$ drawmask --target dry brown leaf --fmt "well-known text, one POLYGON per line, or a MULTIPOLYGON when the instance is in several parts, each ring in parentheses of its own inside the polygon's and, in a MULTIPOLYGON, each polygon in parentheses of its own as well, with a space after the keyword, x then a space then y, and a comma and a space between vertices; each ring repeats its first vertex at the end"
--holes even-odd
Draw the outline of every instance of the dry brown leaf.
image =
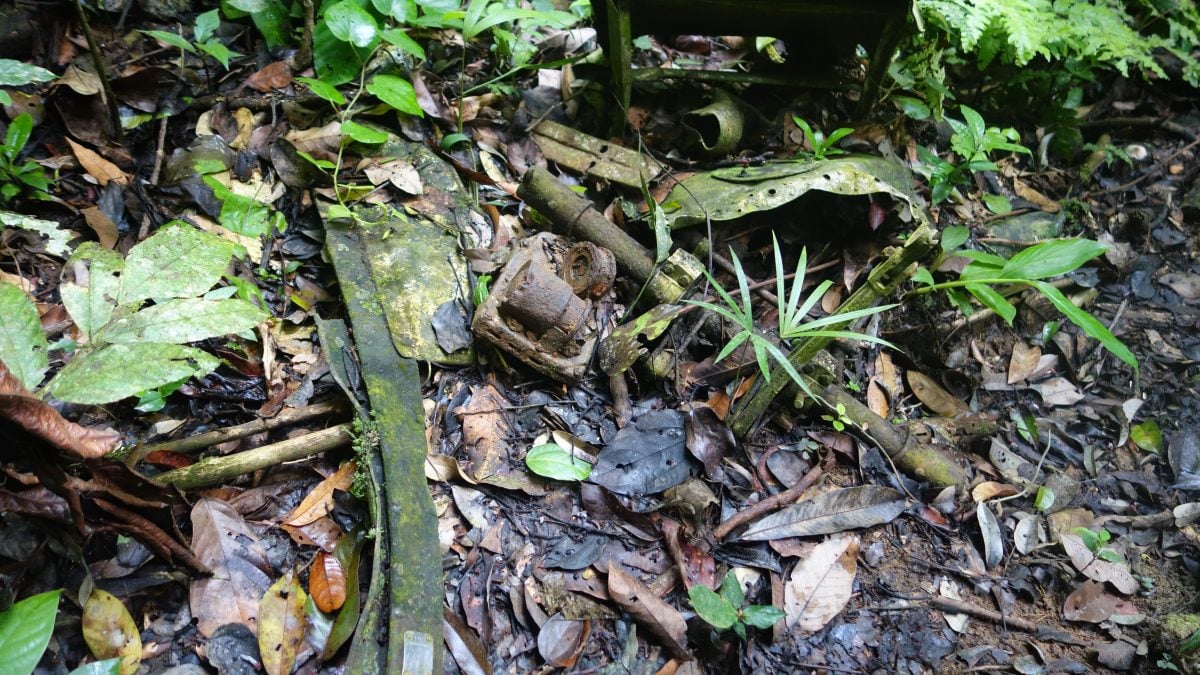
POLYGON ((1085 396, 1075 385, 1065 378, 1061 377, 1054 377, 1030 387, 1040 394, 1045 404, 1049 406, 1067 406, 1072 405, 1082 400, 1085 396))
POLYGON ((884 389, 889 396, 894 396, 901 395, 903 387, 899 372, 894 363, 889 353, 881 350, 877 355, 875 361, 875 372, 874 377, 884 389))
POLYGON ((612 565, 609 570, 608 579, 608 591, 613 600, 627 612, 650 633, 655 636, 672 655, 682 660, 691 660, 691 655, 687 647, 687 625, 680 613, 662 600, 647 586, 624 572, 617 565, 612 565))
POLYGON ((1023 342, 1019 341, 1014 344, 1008 370, 1007 384, 1015 384, 1029 378, 1030 374, 1035 371, 1042 356, 1042 350, 1036 346, 1027 345, 1023 342))
POLYGON ((1089 549, 1080 536, 1073 534, 1063 534, 1060 538, 1061 545, 1075 567, 1088 578, 1098 582, 1107 582, 1122 593, 1129 594, 1135 592, 1140 586, 1125 564, 1101 560, 1089 549))
POLYGON ((932 379, 917 371, 909 370, 906 375, 908 383, 914 394, 926 407, 940 415, 948 417, 954 417, 962 413, 969 412, 969 408, 932 379))
POLYGON ((1041 209, 1049 213, 1058 213, 1061 209, 1060 204, 1046 196, 1017 178, 1013 178, 1013 188, 1016 195, 1036 205, 1041 209))
POLYGON ((128 184, 129 178, 120 168, 94 151, 77 143, 68 137, 67 142, 71 146, 73 153, 87 173, 97 180, 100 185, 105 185, 111 180, 123 186, 128 184))
POLYGON ((192 548, 196 555, 213 573, 212 577, 193 580, 190 589, 191 614, 198 620, 197 627, 202 636, 209 637, 219 627, 227 623, 243 623, 257 633, 260 600, 271 583, 265 571, 271 569, 265 549, 237 512, 227 502, 204 497, 192 509, 193 538, 192 548))
POLYGON ((466 403, 452 411, 461 419, 463 427, 463 447, 470 461, 471 474, 478 480, 499 474, 509 454, 507 439, 509 431, 506 409, 508 402, 493 385, 471 386, 471 397, 466 403))
POLYGON ((870 410, 883 419, 890 419, 890 406, 887 394, 876 380, 873 378, 868 382, 867 391, 867 405, 870 410))
POLYGON ((107 250, 113 250, 118 238, 118 225, 98 207, 83 208, 82 213, 87 223, 97 235, 101 247, 107 250))
POLYGON ((247 78, 244 84, 260 92, 266 92, 287 87, 293 81, 293 75, 290 67, 286 61, 277 61, 267 65, 247 78))
POLYGON ((992 481, 988 481, 975 486, 972 490, 972 499, 976 502, 983 502, 1002 497, 1012 496, 1019 492, 1013 485, 992 481))
POLYGON ((822 628, 844 608, 852 594, 854 578, 856 574, 859 540, 857 536, 851 535, 831 538, 818 545, 794 567, 785 588, 785 605, 786 623, 789 628, 812 633, 822 628))
POLYGON ((6 419, 42 441, 85 458, 100 458, 115 448, 122 436, 114 430, 81 426, 63 418, 55 408, 31 395, 0 362, 0 419, 6 419))
POLYGON ((1116 608, 1119 598, 1105 591, 1105 584, 1089 580, 1084 582, 1065 599, 1063 607, 1063 617, 1068 620, 1098 623, 1108 620, 1116 608))
POLYGON ((284 520, 283 524, 299 527, 309 524, 326 515, 331 511, 334 505, 333 499, 335 490, 347 491, 351 484, 356 467, 356 462, 352 460, 344 464, 334 473, 327 477, 318 484, 284 520))

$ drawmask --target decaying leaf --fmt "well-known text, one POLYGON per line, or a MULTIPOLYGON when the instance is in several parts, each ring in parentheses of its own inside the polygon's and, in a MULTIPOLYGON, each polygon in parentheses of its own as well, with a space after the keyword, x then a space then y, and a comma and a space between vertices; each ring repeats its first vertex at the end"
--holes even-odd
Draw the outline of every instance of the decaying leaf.
POLYGON ((1039 347, 1025 344, 1022 340, 1014 344, 1007 375, 1007 384, 1014 384, 1030 378, 1031 373, 1035 371, 1043 353, 1039 347))
POLYGON ((342 607, 347 597, 347 582, 345 573, 339 561, 334 555, 321 551, 315 556, 309 572, 309 593, 318 609, 327 613, 336 611, 342 607))
POLYGON ((1064 618, 1071 621, 1080 621, 1092 623, 1098 623, 1108 620, 1120 599, 1106 592, 1104 583, 1089 580, 1084 582, 1064 600, 1063 611, 1064 618))
POLYGON ((1003 560, 1004 550, 1004 537, 999 523, 988 505, 984 502, 978 502, 976 509, 976 515, 980 528, 984 545, 984 560, 988 569, 994 568, 1003 560))
POLYGON ((952 395, 931 378, 917 371, 909 370, 906 374, 907 381, 915 396, 928 408, 938 414, 947 417, 954 417, 962 413, 970 412, 969 408, 960 400, 952 395))
POLYGON ((326 515, 333 509, 334 504, 333 497, 336 490, 345 491, 349 489, 357 465, 353 460, 345 463, 334 473, 327 477, 315 486, 311 492, 285 517, 283 524, 299 527, 309 524, 326 515))
POLYGON ((47 443, 85 458, 99 458, 116 448, 122 436, 114 430, 81 426, 63 418, 54 407, 34 397, 20 385, 4 366, 0 363, 0 419, 5 419, 47 443))
POLYGON ((737 539, 743 541, 757 541, 835 533, 850 529, 864 528, 889 522, 906 509, 906 501, 902 493, 894 489, 877 486, 861 486, 835 490, 798 503, 754 522, 737 539))
POLYGON ((504 466, 509 452, 508 438, 509 426, 506 409, 508 402, 493 385, 471 386, 471 398, 453 412, 460 417, 463 427, 463 447, 471 462, 471 474, 478 480, 499 474, 504 466))
POLYGON ((853 583, 857 568, 857 556, 859 548, 859 540, 857 536, 850 535, 831 538, 814 547, 793 569, 784 590, 786 622, 789 628, 809 632, 821 629, 843 609, 852 595, 853 583))
POLYGON ((1131 574, 1126 564, 1099 559, 1087 546, 1079 535, 1073 534, 1064 534, 1059 537, 1061 545, 1075 567, 1088 578, 1100 582, 1107 582, 1122 593, 1129 594, 1135 592, 1140 586, 1136 579, 1131 574))
POLYGON ((468 675, 491 675, 492 671, 487 650, 479 638, 461 618, 444 607, 444 621, 443 626, 445 642, 450 653, 461 670, 468 675))
POLYGON ((259 609, 259 620, 258 641, 263 667, 268 675, 288 675, 294 666, 298 651, 304 639, 305 629, 305 615, 304 608, 306 596, 293 572, 289 571, 269 587, 262 597, 259 609))
POLYGON ((993 499, 1015 495, 1019 491, 1013 486, 1008 484, 991 481, 987 481, 977 485, 973 488, 971 493, 973 501, 978 502, 988 501, 993 499))
POLYGON ((588 480, 619 494, 638 495, 657 493, 684 482, 690 472, 685 447, 684 414, 671 410, 662 410, 645 414, 619 431, 608 445, 600 453, 588 480))
POLYGON ((116 597, 100 589, 94 589, 83 606, 82 629, 85 640, 96 659, 121 658, 120 671, 122 675, 132 675, 137 671, 141 661, 142 651, 142 644, 137 625, 123 603, 116 597))
POLYGON ((680 613, 657 596, 646 585, 622 571, 618 566, 612 565, 609 570, 608 579, 608 591, 613 600, 632 616, 637 622, 658 639, 668 652, 682 660, 691 660, 691 655, 687 647, 687 625, 680 613))
POLYGON ((73 141, 68 136, 67 141, 80 164, 101 186, 105 185, 110 181, 114 181, 121 185, 128 185, 129 177, 117 166, 94 151, 73 141))
POLYGON ((568 620, 557 614, 548 619, 540 629, 537 642, 539 653, 548 664, 562 668, 573 668, 590 634, 591 622, 587 620, 578 621, 568 620))
POLYGON ((722 459, 736 449, 736 441, 732 432, 719 418, 712 408, 705 406, 695 406, 688 410, 685 420, 685 444, 689 452, 704 464, 706 476, 715 481, 719 476, 718 472, 722 459))
POLYGON ((192 548, 197 557, 214 572, 211 578, 192 580, 190 592, 191 613, 198 619, 198 631, 208 638, 216 628, 227 623, 243 623, 256 633, 260 600, 271 582, 265 571, 270 569, 265 549, 237 512, 228 504, 217 499, 205 498, 198 501, 192 510, 193 537, 192 548))
POLYGON ((1047 406, 1067 406, 1075 404, 1084 398, 1084 394, 1075 385, 1065 378, 1061 377, 1054 377, 1030 387, 1038 392, 1047 406))

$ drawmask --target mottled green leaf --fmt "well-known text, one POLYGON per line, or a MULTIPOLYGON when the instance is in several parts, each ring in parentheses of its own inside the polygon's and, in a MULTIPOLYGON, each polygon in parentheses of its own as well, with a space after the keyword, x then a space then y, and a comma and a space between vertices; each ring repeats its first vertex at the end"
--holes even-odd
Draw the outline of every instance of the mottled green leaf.
POLYGON ((147 343, 109 345, 92 352, 81 353, 69 362, 50 382, 50 393, 59 400, 88 405, 98 405, 114 402, 181 379, 207 374, 219 366, 219 360, 199 349, 170 344, 147 343))
POLYGON ((698 615, 705 621, 718 630, 725 630, 730 628, 737 622, 738 618, 735 608, 724 598, 705 586, 698 584, 689 589, 688 595, 690 603, 698 615))
POLYGON ((1162 433, 1158 424, 1153 420, 1149 420, 1139 424, 1133 425, 1130 430, 1130 437, 1138 447, 1145 451, 1157 454, 1161 454, 1163 443, 1162 433))
POLYGON ((68 242, 78 234, 69 230, 62 229, 57 222, 32 217, 13 212, 0 210, 0 227, 16 227, 35 232, 46 237, 45 249, 48 253, 58 256, 66 256, 70 251, 68 242))
POLYGON ((75 324, 85 336, 91 336, 109 321, 115 308, 120 282, 119 276, 124 266, 124 260, 118 253, 104 249, 93 242, 84 242, 68 261, 68 267, 86 266, 88 286, 82 286, 72 281, 64 281, 59 288, 61 298, 66 309, 75 324))
POLYGON ((0 282, 0 324, 0 360, 7 368, 26 388, 31 390, 40 384, 48 368, 48 345, 41 326, 39 314, 32 300, 18 286, 5 282, 0 282))
POLYGON ((0 58, 0 86, 23 86, 27 84, 45 82, 55 79, 57 76, 51 71, 15 60, 6 58, 0 58))
POLYGON ((100 342, 121 344, 153 342, 181 344, 251 330, 268 316, 265 312, 241 299, 210 300, 189 298, 165 301, 114 321, 100 330, 96 337, 100 342))
POLYGON ((553 443, 547 443, 530 449, 525 458, 526 464, 531 471, 538 475, 558 480, 569 481, 583 481, 591 474, 592 464, 578 457, 574 457, 564 449, 553 443))
POLYGON ((786 616, 783 610, 770 605, 751 605, 743 610, 742 615, 742 619, 746 624, 763 630, 771 628, 786 616))
POLYGON ((118 305, 127 306, 149 298, 194 297, 206 292, 221 279, 233 255, 234 245, 216 236, 202 232, 182 221, 175 221, 162 227, 152 236, 131 249, 126 259, 118 301, 118 305))

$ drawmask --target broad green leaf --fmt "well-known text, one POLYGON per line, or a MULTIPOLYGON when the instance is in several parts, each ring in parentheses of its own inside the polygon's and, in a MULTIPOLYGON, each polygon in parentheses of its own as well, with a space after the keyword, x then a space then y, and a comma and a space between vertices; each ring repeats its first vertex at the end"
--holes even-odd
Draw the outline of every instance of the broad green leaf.
POLYGON ((347 120, 341 124, 341 133, 345 136, 357 142, 368 144, 377 144, 386 142, 389 136, 387 132, 383 131, 357 123, 351 120, 347 120))
POLYGON ((397 47, 406 53, 423 60, 427 57, 423 48, 417 41, 412 38, 403 30, 399 28, 390 28, 379 33, 383 40, 397 47))
POLYGON ((960 111, 966 123, 968 129, 973 138, 981 138, 985 135, 986 125, 981 115, 971 108, 965 105, 960 105, 960 111))
POLYGON ((375 75, 367 85, 367 91, 395 109, 414 116, 423 116, 423 112, 420 106, 414 89, 411 83, 402 77, 387 75, 375 75))
POLYGON ((250 237, 261 237, 270 233, 273 227, 282 232, 286 225, 286 221, 281 214, 272 210, 268 205, 246 196, 233 192, 213 176, 205 176, 204 181, 213 191, 215 197, 223 202, 219 218, 221 225, 238 234, 250 237))
POLYGON ((0 58, 0 86, 8 86, 19 87, 27 84, 51 81, 57 77, 53 72, 39 67, 8 58, 0 58))
POLYGON ((895 96, 891 98, 898 106, 903 113, 910 118, 917 121, 928 119, 931 114, 930 108, 921 100, 913 97, 903 96, 895 96))
POLYGON ((230 6, 247 13, 251 14, 263 11, 267 9, 269 4, 269 0, 226 0, 230 6))
POLYGON ((314 67, 319 78, 331 86, 336 86, 350 82, 357 77, 366 58, 366 50, 360 50, 349 43, 339 39, 333 35, 325 21, 318 21, 313 31, 313 53, 314 67))
POLYGON ((489 4, 483 0, 473 0, 469 7, 463 26, 463 37, 467 40, 472 40, 487 29, 502 23, 520 20, 528 20, 538 25, 564 28, 576 22, 577 18, 570 13, 555 11, 544 12, 519 8, 504 8, 497 3, 489 4), (473 12, 476 7, 480 8, 478 12, 473 12))
POLYGON ((970 229, 964 226, 950 226, 943 230, 941 236, 941 247, 944 252, 948 252, 953 251, 959 248, 966 242, 970 235, 970 229))
POLYGON ((705 586, 698 584, 689 589, 688 595, 690 603, 698 615, 709 624, 719 630, 725 630, 730 628, 737 622, 738 618, 735 608, 724 598, 705 586))
POLYGON ((126 258, 118 300, 120 306, 129 306, 149 298, 195 297, 207 291, 220 280, 234 252, 234 245, 214 235, 203 232, 182 221, 174 221, 164 226, 148 239, 133 247, 126 258))
POLYGON ((0 281, 0 324, 0 360, 18 381, 31 391, 38 386, 48 369, 48 344, 42 329, 38 312, 34 304, 19 286, 0 281))
POLYGON ((0 105, 7 106, 12 105, 13 101, 10 95, 7 91, 0 89, 0 105))
POLYGON ((251 19, 271 50, 287 45, 290 39, 291 23, 287 7, 278 0, 273 0, 263 3, 263 10, 251 12, 251 19))
POLYGON ((1136 370, 1140 367, 1137 359, 1124 343, 1117 338, 1102 324, 1092 315, 1076 306, 1051 284, 1043 281, 1035 281, 1031 283, 1044 295, 1073 323, 1080 328, 1089 336, 1097 340, 1109 351, 1136 370))
POLYGON ((343 94, 334 86, 320 79, 305 77, 296 77, 295 80, 307 85, 313 93, 322 99, 337 106, 345 105, 346 100, 343 94))
POLYGON ((68 675, 120 675, 121 669, 121 661, 118 657, 104 660, 92 662, 81 666, 71 671, 68 675))
POLYGON ((24 229, 38 233, 47 238, 44 246, 47 253, 58 256, 65 256, 70 252, 69 241, 78 235, 75 232, 63 229, 57 222, 37 218, 9 211, 0 210, 0 227, 14 227, 24 229))
POLYGON ((155 30, 142 30, 141 32, 159 41, 178 48, 189 53, 196 53, 196 48, 190 41, 178 34, 165 31, 155 30))
POLYGON ((215 369, 220 363, 218 359, 199 349, 170 344, 138 343, 106 345, 97 350, 78 354, 50 381, 49 390, 54 397, 63 401, 88 405, 99 405, 118 401, 181 379, 204 375, 215 369))
POLYGON ((1003 318, 1010 326, 1016 315, 1016 308, 1002 295, 990 286, 983 284, 969 284, 965 287, 984 305, 1003 318))
POLYGON ((99 342, 118 344, 143 343, 166 343, 181 344, 200 341, 209 338, 238 333, 252 329, 267 317, 267 313, 249 303, 239 299, 211 300, 189 298, 170 300, 152 306, 112 322, 100 330, 96 337, 99 342))
POLYGON ((752 605, 742 610, 742 619, 746 624, 763 630, 771 628, 786 616, 783 610, 770 605, 752 605))
POLYGON ((1012 256, 1004 266, 1002 276, 1009 279, 1044 279, 1069 273, 1104 252, 1108 248, 1094 240, 1081 239, 1062 239, 1045 241, 1030 247, 1012 256))
POLYGON ((240 53, 232 51, 225 45, 216 39, 211 39, 205 42, 196 44, 196 47, 201 51, 217 60, 227 71, 229 68, 229 62, 232 57, 240 56, 240 53))
POLYGON ((90 336, 110 321, 116 302, 124 260, 118 253, 103 249, 93 242, 85 242, 70 259, 69 265, 87 265, 88 287, 81 286, 73 281, 64 281, 59 288, 62 301, 73 321, 85 336, 90 336))
POLYGON ((724 577, 719 590, 719 595, 728 601, 732 607, 736 609, 741 607, 744 603, 745 599, 741 586, 732 568, 731 568, 724 577))
POLYGON ((404 24, 416 18, 418 13, 416 4, 414 0, 372 0, 375 9, 385 16, 390 17, 400 24, 404 24))
POLYGON ((52 636, 61 590, 56 590, 32 596, 14 604, 8 609, 0 613, 0 652, 3 656, 0 666, 0 673, 7 675, 26 675, 35 669, 52 636))
POLYGON ((1133 425, 1130 429, 1130 437, 1139 448, 1145 451, 1157 454, 1161 454, 1163 443, 1162 433, 1158 424, 1153 419, 1142 423, 1133 425))
POLYGON ((205 42, 212 36, 220 25, 219 10, 214 9, 203 13, 196 16, 194 27, 194 39, 198 42, 205 42))
POLYGON ((1056 498, 1055 492, 1051 489, 1045 486, 1039 486, 1034 501, 1035 508, 1040 512, 1044 512, 1053 506, 1056 498))
POLYGON ((369 13, 352 0, 342 0, 327 8, 324 14, 324 22, 334 37, 358 47, 368 47, 377 37, 379 28, 376 19, 369 13))
POLYGON ((33 125, 32 117, 27 113, 22 113, 16 117, 10 122, 5 135, 5 146, 4 151, 15 159, 17 154, 26 144, 30 136, 33 125))
POLYGON ((592 464, 578 457, 573 456, 555 443, 548 443, 531 448, 525 458, 526 464, 531 471, 541 476, 564 481, 583 481, 591 474, 592 464))
POLYGON ((994 214, 1005 214, 1011 212, 1013 207, 1009 199, 1003 195, 987 193, 981 196, 986 207, 994 214))

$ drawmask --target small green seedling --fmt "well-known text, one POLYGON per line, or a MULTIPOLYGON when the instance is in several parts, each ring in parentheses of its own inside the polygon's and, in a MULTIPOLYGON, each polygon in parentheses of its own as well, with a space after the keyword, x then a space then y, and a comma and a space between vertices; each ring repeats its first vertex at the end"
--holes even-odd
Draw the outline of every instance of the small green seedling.
MULTIPOLYGON (((956 120, 949 117, 944 118, 954 131, 951 137, 951 148, 959 159, 957 163, 949 162, 923 146, 918 146, 917 151, 920 164, 915 168, 927 178, 930 186, 932 200, 935 205, 946 200, 957 187, 969 184, 973 171, 994 171, 997 167, 992 160, 993 152, 1002 151, 1030 154, 1029 149, 1018 143, 1020 136, 1014 128, 988 127, 979 113, 964 104, 959 107, 965 121, 956 120)), ((989 205, 1002 208, 1000 203, 989 205)))
POLYGON ((154 30, 145 30, 141 32, 157 40, 180 49, 183 52, 195 54, 199 52, 208 55, 220 63, 225 70, 229 69, 230 58, 241 55, 231 50, 223 43, 214 36, 220 25, 219 9, 214 9, 197 15, 193 27, 193 40, 189 41, 181 35, 173 32, 154 30))
POLYGON ((840 402, 836 404, 835 411, 836 414, 830 414, 822 415, 821 419, 831 424, 836 431, 842 432, 847 428, 853 426, 854 422, 847 416, 844 404, 840 402))
POLYGON ((4 144, 0 146, 0 204, 6 204, 25 192, 38 199, 49 199, 47 191, 50 184, 41 166, 32 160, 20 161, 20 156, 32 133, 33 123, 32 117, 25 112, 13 118, 5 132, 4 144))
POLYGON ((739 637, 746 640, 746 625, 761 629, 769 629, 786 616, 783 611, 771 605, 745 605, 743 590, 731 569, 726 575, 717 593, 705 586, 698 584, 689 589, 689 601, 699 617, 716 629, 722 631, 732 628, 739 637))
POLYGON ((844 150, 836 147, 836 143, 846 136, 852 134, 854 130, 850 128, 839 128, 830 133, 827 138, 821 130, 815 130, 802 118, 794 116, 793 121, 804 133, 808 144, 811 148, 810 152, 801 152, 816 160, 823 160, 829 157, 847 154, 844 150))
POLYGON ((1071 533, 1080 537, 1085 545, 1093 554, 1098 559, 1110 562, 1121 562, 1122 558, 1117 552, 1104 546, 1111 540, 1111 533, 1102 527, 1098 533, 1083 527, 1072 528, 1071 533))

